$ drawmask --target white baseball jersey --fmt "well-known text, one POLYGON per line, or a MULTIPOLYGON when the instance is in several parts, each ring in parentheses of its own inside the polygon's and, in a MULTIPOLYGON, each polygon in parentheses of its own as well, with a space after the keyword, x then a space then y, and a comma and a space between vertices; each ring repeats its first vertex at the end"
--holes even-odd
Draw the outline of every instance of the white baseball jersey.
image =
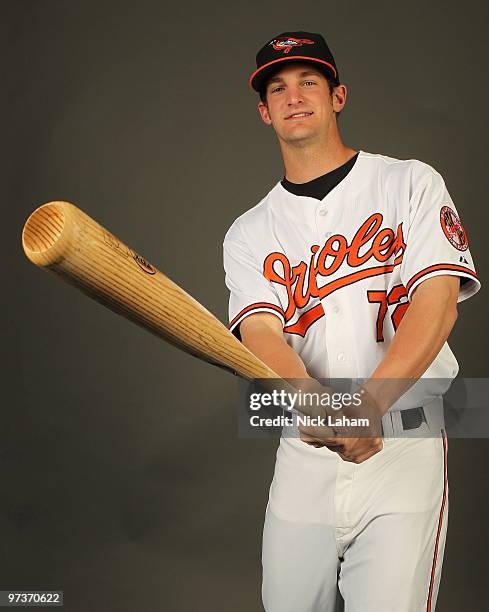
MULTIPOLYGON (((322 200, 292 194, 278 183, 258 205, 241 215, 228 230, 224 242, 224 264, 230 296, 229 326, 236 334, 243 319, 256 311, 273 313, 281 320, 286 340, 301 357, 310 375, 319 378, 368 378, 381 361, 410 302, 414 290, 423 280, 438 275, 455 275, 461 278, 459 301, 471 297, 480 287, 468 246, 467 235, 440 174, 424 163, 414 160, 403 161, 361 151, 350 171, 322 200)), ((439 380, 451 380, 458 372, 458 363, 446 343, 426 373, 422 392, 436 398, 413 398, 412 390, 392 406, 382 422, 391 423, 394 437, 385 437, 383 450, 359 464, 343 461, 338 454, 327 448, 314 449, 290 435, 281 438, 266 514, 263 539, 263 601, 266 612, 311 612, 336 610, 338 588, 348 610, 367 612, 409 612, 435 609, 447 528, 448 490, 446 463, 447 441, 436 415, 441 410, 439 380), (402 404, 410 394, 415 406, 423 406, 427 420, 407 439, 398 411, 411 406, 402 404)))
MULTIPOLYGON (((301 357, 310 375, 316 378, 368 378, 382 359, 409 304, 413 291, 423 280, 439 275, 455 275, 461 277, 459 302, 478 292, 480 286, 469 249, 467 236, 441 175, 428 165, 416 160, 401 160, 360 151, 355 164, 346 177, 321 200, 292 194, 278 182, 260 203, 237 218, 226 234, 224 242, 224 264, 227 285, 230 291, 229 326, 235 333, 245 317, 257 312, 271 312, 281 320, 286 340, 301 357)), ((452 379, 458 373, 458 364, 447 342, 424 375, 429 378, 452 379)))

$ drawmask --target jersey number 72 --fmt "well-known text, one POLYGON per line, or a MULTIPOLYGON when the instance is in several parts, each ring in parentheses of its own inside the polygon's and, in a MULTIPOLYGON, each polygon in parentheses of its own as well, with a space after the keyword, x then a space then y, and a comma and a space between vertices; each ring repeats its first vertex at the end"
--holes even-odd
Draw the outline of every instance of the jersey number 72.
POLYGON ((400 303, 401 299, 407 296, 407 290, 402 284, 394 286, 389 292, 382 290, 367 290, 367 298, 370 303, 379 303, 379 309, 376 324, 376 338, 377 342, 384 342, 384 337, 383 328, 385 319, 389 306, 397 305, 391 314, 391 318, 394 329, 396 331, 406 311, 409 306, 409 302, 400 303))

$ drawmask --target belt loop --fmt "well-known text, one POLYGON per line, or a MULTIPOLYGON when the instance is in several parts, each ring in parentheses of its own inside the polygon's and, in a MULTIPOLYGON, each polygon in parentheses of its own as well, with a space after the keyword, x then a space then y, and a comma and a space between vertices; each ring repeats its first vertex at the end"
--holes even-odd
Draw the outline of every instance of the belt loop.
POLYGON ((392 418, 392 414, 389 410, 382 418, 382 429, 384 437, 389 438, 394 437, 394 430, 392 418))
POLYGON ((404 431, 400 411, 396 411, 392 413, 393 429, 395 437, 402 437, 404 431))
POLYGON ((444 417, 443 397, 440 396, 424 406, 424 415, 430 431, 437 437, 440 437, 439 431, 445 428, 444 417))

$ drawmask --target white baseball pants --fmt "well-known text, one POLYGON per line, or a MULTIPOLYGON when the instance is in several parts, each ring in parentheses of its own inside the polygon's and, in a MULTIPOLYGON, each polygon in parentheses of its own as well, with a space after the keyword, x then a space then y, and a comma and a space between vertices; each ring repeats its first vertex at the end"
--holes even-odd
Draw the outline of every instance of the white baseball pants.
POLYGON ((446 473, 447 440, 445 435, 434 438, 385 438, 383 450, 361 464, 345 462, 335 453, 325 448, 315 449, 294 438, 282 438, 277 454, 277 460, 266 513, 263 538, 263 601, 266 612, 419 612, 434 612, 440 579, 446 534, 448 510, 448 487, 446 473))

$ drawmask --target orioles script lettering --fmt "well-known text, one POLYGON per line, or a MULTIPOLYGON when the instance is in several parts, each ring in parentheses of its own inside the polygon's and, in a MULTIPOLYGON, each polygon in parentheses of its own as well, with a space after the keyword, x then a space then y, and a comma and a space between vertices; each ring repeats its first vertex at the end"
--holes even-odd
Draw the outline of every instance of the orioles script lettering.
MULTIPOLYGON (((264 261, 263 275, 270 281, 286 288, 288 299, 288 306, 284 313, 286 322, 290 320, 297 309, 305 308, 312 298, 323 298, 340 288, 367 278, 389 273, 401 263, 406 246, 403 235, 401 222, 395 231, 389 227, 382 228, 383 217, 381 213, 374 213, 365 220, 354 235, 350 244, 344 235, 338 233, 329 237, 322 248, 318 245, 311 245, 311 255, 309 263, 302 261, 293 267, 284 253, 274 252, 269 254, 264 261), (330 277, 340 270, 345 261, 349 268, 362 268, 357 271, 342 276, 318 288, 318 277, 330 277), (382 264, 364 267, 366 263, 375 262, 382 264), (392 264, 387 262, 393 258, 392 264)), ((318 317, 309 317, 309 327, 318 317)))

